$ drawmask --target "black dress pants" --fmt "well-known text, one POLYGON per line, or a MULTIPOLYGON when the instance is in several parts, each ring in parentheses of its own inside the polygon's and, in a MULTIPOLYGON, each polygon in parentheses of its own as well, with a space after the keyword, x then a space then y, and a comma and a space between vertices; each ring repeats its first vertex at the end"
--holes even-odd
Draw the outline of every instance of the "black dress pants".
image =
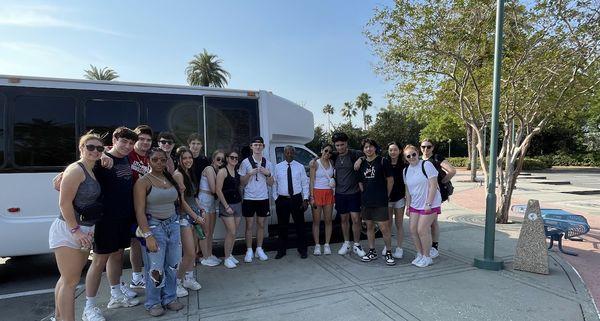
POLYGON ((288 231, 290 213, 294 221, 297 238, 297 249, 300 254, 306 254, 307 250, 306 238, 304 213, 302 194, 297 194, 291 197, 279 196, 276 201, 276 210, 278 219, 279 233, 278 237, 279 245, 278 252, 285 253, 287 247, 288 231))

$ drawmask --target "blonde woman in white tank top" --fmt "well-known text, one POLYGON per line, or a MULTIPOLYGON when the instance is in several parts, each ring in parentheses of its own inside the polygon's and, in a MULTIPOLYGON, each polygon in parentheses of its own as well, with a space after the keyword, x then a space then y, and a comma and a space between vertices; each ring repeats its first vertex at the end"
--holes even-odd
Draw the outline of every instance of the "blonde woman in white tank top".
POLYGON ((329 244, 332 232, 332 216, 333 206, 335 202, 334 197, 334 189, 335 184, 333 179, 334 173, 333 163, 330 159, 332 154, 333 148, 330 144, 325 144, 322 149, 320 158, 310 162, 310 201, 313 208, 313 223, 312 228, 315 245, 313 255, 321 255, 321 247, 319 239, 320 230, 321 214, 322 212, 325 223, 325 238, 323 254, 330 255, 331 251, 329 244))

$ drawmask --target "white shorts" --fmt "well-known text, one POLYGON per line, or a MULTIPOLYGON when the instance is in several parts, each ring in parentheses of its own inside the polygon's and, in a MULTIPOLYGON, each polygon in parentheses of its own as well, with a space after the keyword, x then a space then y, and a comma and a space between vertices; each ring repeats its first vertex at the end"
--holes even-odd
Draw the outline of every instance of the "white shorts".
MULTIPOLYGON (((77 241, 72 234, 66 222, 58 218, 56 218, 52 224, 49 231, 49 248, 54 249, 65 246, 71 248, 76 249, 80 249, 81 245, 77 241)), ((83 233, 88 233, 94 231, 94 226, 81 226, 80 228, 83 233)))
POLYGON ((405 207, 405 198, 403 198, 395 202, 389 202, 388 204, 388 208, 400 209, 401 208, 405 207))

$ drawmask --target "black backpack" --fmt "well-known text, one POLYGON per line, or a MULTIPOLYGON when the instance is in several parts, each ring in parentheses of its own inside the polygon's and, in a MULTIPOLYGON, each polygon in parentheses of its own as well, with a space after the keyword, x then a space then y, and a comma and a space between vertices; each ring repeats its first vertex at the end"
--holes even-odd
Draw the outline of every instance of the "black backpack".
MULTIPOLYGON (((253 158, 251 154, 248 158, 249 161, 253 169, 258 167, 257 164, 253 158)), ((266 166, 266 160, 263 156, 261 162, 261 167, 265 168, 266 166)), ((256 180, 258 180, 258 175, 256 178, 256 180)), ((257 175, 259 174, 255 174, 257 175)), ((268 184, 267 185, 268 187, 268 184)))

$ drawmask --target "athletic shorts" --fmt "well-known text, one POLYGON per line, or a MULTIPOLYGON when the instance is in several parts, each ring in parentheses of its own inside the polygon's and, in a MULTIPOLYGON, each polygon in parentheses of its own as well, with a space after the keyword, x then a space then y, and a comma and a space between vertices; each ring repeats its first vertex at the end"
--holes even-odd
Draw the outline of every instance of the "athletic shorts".
POLYGON ((405 198, 403 198, 399 200, 394 202, 389 202, 388 204, 388 208, 400 209, 401 208, 405 207, 405 198))
POLYGON ((270 216, 270 204, 268 199, 262 200, 248 200, 244 199, 242 203, 242 213, 244 217, 252 217, 255 215, 259 217, 265 217, 270 216))
POLYGON ((109 254, 128 247, 130 246, 132 236, 131 231, 131 221, 128 219, 103 219, 96 223, 95 227, 94 242, 94 252, 98 254, 109 254))
POLYGON ((332 189, 314 189, 314 196, 313 194, 315 206, 319 206, 332 205, 335 203, 335 199, 334 194, 332 189))
MULTIPOLYGON (((61 247, 67 247, 75 249, 80 249, 82 245, 78 242, 70 231, 70 229, 65 221, 57 218, 52 224, 49 231, 49 249, 55 249, 61 247)), ((94 231, 94 226, 80 226, 80 230, 84 233, 87 234, 94 231)))
POLYGON ((219 201, 213 195, 202 192, 200 192, 198 197, 200 206, 207 214, 210 213, 216 213, 217 204, 219 201))
POLYGON ((409 207, 409 213, 415 213, 421 215, 428 215, 437 214, 435 215, 441 214, 441 207, 438 207, 432 208, 430 213, 425 213, 425 212, 424 208, 423 210, 416 209, 412 207, 409 207))
POLYGON ((388 212, 388 208, 386 207, 365 207, 364 209, 363 207, 361 214, 361 218, 364 220, 369 220, 379 222, 388 221, 389 219, 388 212))
POLYGON ((351 212, 360 213, 361 211, 361 197, 360 192, 353 194, 335 194, 335 208, 338 214, 347 214, 351 212))
POLYGON ((233 209, 234 214, 229 214, 225 208, 220 202, 219 204, 219 217, 241 217, 242 215, 242 203, 227 204, 233 209))

